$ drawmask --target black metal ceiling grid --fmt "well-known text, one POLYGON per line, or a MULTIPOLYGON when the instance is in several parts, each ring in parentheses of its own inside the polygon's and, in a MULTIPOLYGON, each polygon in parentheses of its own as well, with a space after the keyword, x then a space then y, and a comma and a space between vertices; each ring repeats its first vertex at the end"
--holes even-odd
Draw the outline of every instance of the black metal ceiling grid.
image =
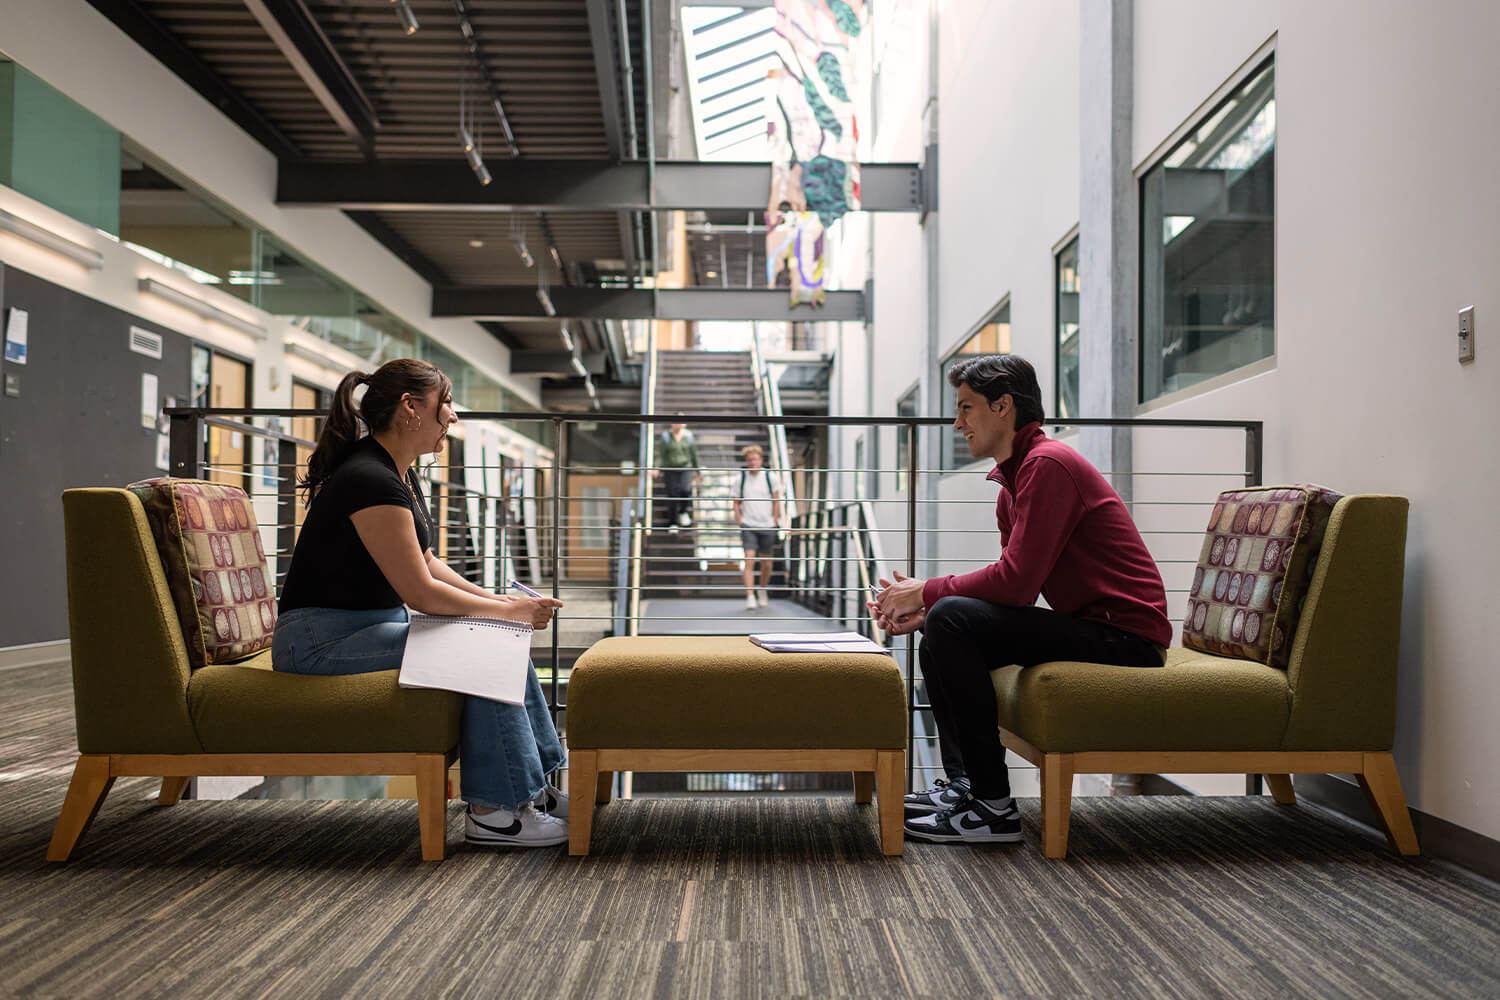
MULTIPOLYGON (((537 268, 543 268, 549 285, 565 284, 549 253, 547 240, 537 213, 389 212, 379 216, 391 229, 412 245, 422 247, 429 259, 456 285, 519 285, 537 282, 537 268), (535 266, 527 268, 512 237, 513 221, 518 223, 535 266), (473 241, 483 242, 481 247, 470 246, 473 241)), ((620 249, 615 213, 552 213, 545 215, 546 223, 565 264, 617 257, 620 249)))
MULTIPOLYGON (((389 0, 324 0, 307 6, 376 111, 381 124, 373 139, 376 158, 460 158, 457 132, 461 91, 468 100, 489 161, 510 155, 450 0, 409 0, 422 27, 413 35, 404 35, 389 0)), ((468 0, 466 9, 523 157, 603 160, 609 156, 585 0, 530 0, 524 5, 486 0, 468 0)), ((240 0, 140 0, 138 6, 161 24, 289 138, 303 157, 318 160, 359 160, 358 142, 343 132, 240 0)), ((386 213, 373 216, 456 283, 496 280, 496 272, 476 267, 468 239, 483 239, 487 245, 505 235, 494 227, 509 225, 509 215, 461 218, 455 213, 386 213)), ((617 216, 605 212, 550 217, 565 262, 622 259, 617 216)), ((645 99, 638 3, 631 3, 631 48, 635 62, 636 118, 644 136, 645 99)), ((519 281, 534 277, 512 254, 515 270, 499 272, 519 281)), ((529 244, 539 258, 545 255, 545 241, 536 235, 529 244)))

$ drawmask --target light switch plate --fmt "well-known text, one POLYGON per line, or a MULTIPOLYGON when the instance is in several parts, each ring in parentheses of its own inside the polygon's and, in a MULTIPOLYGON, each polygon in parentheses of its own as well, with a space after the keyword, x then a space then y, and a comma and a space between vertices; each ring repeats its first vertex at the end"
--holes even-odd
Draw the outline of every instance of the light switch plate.
POLYGON ((1468 306, 1459 310, 1459 326, 1458 330, 1459 344, 1459 353, 1458 360, 1462 363, 1473 362, 1475 354, 1474 306, 1468 306))

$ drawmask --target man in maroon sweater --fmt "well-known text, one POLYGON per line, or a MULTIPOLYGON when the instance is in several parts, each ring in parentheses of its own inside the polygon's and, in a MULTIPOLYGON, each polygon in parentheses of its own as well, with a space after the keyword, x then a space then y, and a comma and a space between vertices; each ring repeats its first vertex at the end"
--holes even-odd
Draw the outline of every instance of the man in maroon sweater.
POLYGON ((1042 432, 1041 392, 1032 366, 1019 356, 981 356, 955 366, 947 376, 958 392, 954 427, 963 434, 973 457, 992 456, 997 466, 987 477, 1001 485, 995 513, 1004 551, 997 562, 971 573, 920 580, 897 575, 869 606, 880 628, 898 635, 921 629, 920 663, 937 728, 946 781, 906 797, 906 835, 941 842, 1019 842, 1022 838, 1018 813, 1011 798, 990 671, 1000 667, 1064 660, 1159 668, 1171 637, 1163 581, 1118 493, 1084 457, 1042 432), (1050 608, 1034 606, 1040 595, 1050 608))

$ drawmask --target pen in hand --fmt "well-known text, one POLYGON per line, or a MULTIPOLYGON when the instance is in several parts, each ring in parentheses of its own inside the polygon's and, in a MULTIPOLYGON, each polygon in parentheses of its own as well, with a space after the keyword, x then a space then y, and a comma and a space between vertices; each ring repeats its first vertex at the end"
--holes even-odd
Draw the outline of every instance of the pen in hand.
POLYGON ((514 579, 510 579, 508 586, 512 588, 520 591, 529 596, 536 598, 541 598, 545 596, 514 579))

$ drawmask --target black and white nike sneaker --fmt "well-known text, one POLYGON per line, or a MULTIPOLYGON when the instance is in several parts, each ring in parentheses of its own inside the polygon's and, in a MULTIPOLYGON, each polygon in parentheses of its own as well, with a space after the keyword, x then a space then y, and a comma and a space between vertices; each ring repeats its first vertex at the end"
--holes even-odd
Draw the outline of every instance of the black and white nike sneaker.
POLYGON ((567 821, 537 811, 529 800, 517 810, 497 810, 477 816, 469 808, 465 816, 465 839, 467 843, 482 846, 507 846, 530 847, 548 846, 565 843, 569 837, 567 821))
POLYGON ((971 843, 1017 843, 1023 840, 1019 813, 1013 802, 1002 812, 997 812, 982 801, 966 795, 960 803, 949 811, 909 818, 905 820, 904 828, 906 836, 927 841, 971 843))
POLYGON ((544 785, 543 789, 531 800, 538 811, 565 820, 569 814, 568 796, 551 785, 544 785))
POLYGON ((932 788, 907 794, 904 798, 904 812, 907 817, 944 812, 953 808, 968 794, 970 786, 967 778, 961 777, 950 782, 939 778, 932 788))

